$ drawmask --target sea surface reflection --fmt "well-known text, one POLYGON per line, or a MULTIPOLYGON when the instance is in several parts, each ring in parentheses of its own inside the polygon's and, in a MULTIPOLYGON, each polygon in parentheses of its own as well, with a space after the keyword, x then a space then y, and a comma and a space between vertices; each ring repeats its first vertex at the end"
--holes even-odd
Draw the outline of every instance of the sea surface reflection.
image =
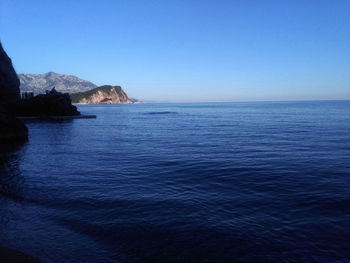
POLYGON ((59 122, 29 122, 29 142, 19 148, 0 155, 0 247, 9 247, 35 256, 45 262, 346 262, 350 257, 350 130, 350 101, 324 101, 320 102, 285 102, 112 105, 79 106, 80 112, 97 115, 97 119, 81 119, 59 122))

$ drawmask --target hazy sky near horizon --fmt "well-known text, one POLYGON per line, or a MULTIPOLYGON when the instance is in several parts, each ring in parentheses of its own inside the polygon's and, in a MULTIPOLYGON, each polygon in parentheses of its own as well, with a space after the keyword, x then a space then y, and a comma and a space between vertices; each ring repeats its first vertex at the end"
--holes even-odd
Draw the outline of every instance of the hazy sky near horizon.
POLYGON ((81 0, 49 0, 0 0, 0 40, 11 58, 18 73, 45 73, 50 71, 75 75, 99 85, 107 84, 121 85, 129 96, 144 100, 165 101, 220 101, 267 100, 350 99, 350 0, 217 0, 193 0, 132 0, 101 0, 97 1, 81 0))

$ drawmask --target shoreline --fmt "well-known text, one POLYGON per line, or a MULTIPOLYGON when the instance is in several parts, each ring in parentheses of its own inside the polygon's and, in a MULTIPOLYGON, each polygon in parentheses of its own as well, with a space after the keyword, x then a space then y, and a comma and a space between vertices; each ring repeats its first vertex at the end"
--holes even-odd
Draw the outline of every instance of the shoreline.
POLYGON ((16 118, 20 120, 63 120, 80 119, 89 119, 96 118, 96 115, 76 115, 74 116, 17 116, 16 118))

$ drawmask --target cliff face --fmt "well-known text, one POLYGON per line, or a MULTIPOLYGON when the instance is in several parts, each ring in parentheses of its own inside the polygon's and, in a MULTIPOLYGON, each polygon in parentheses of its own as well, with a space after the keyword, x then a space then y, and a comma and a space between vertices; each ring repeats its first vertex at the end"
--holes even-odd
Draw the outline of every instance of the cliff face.
POLYGON ((19 74, 18 76, 20 80, 20 88, 22 92, 32 92, 35 94, 43 94, 46 90, 50 90, 54 87, 58 92, 67 93, 71 93, 84 92, 97 87, 96 85, 88 81, 79 78, 75 76, 71 75, 60 74, 52 72, 50 72, 43 74, 19 74))
POLYGON ((16 143, 21 143, 27 140, 28 138, 28 131, 27 127, 23 124, 23 122, 17 119, 12 115, 0 108, 0 147, 1 149, 4 145, 16 143))
POLYGON ((27 139, 28 133, 27 127, 22 122, 18 120, 11 114, 7 110, 8 106, 11 106, 12 103, 16 103, 20 99, 19 88, 20 83, 16 73, 12 65, 11 59, 7 55, 0 42, 0 146, 2 146, 9 143, 13 143, 25 141, 27 139))
POLYGON ((3 48, 1 42, 0 45, 0 103, 5 103, 11 101, 18 100, 20 97, 20 92, 19 85, 20 87, 20 82, 14 69, 11 60, 6 53, 3 48))
POLYGON ((78 93, 70 94, 72 101, 72 103, 83 104, 130 104, 132 103, 125 92, 124 92, 120 86, 114 86, 106 85, 90 90, 90 91, 78 93))

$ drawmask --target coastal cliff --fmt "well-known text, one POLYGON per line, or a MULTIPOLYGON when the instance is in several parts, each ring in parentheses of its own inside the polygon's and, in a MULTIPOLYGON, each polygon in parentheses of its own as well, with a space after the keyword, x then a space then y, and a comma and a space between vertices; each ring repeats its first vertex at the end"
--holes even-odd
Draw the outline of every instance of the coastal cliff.
POLYGON ((82 92, 70 94, 71 99, 72 103, 81 104, 131 104, 132 102, 128 97, 127 95, 120 86, 116 86, 106 85, 91 90, 86 92, 82 92))
POLYGON ((12 62, 4 50, 0 42, 0 139, 1 145, 8 143, 14 143, 26 141, 28 137, 28 131, 26 126, 12 114, 7 110, 10 105, 19 101, 20 97, 20 88, 19 90, 20 83, 16 73, 13 67, 12 62))
POLYGON ((20 96, 20 88, 19 90, 20 83, 19 79, 13 67, 11 59, 9 57, 4 50, 1 43, 0 44, 0 104, 17 100, 19 100, 20 96))

